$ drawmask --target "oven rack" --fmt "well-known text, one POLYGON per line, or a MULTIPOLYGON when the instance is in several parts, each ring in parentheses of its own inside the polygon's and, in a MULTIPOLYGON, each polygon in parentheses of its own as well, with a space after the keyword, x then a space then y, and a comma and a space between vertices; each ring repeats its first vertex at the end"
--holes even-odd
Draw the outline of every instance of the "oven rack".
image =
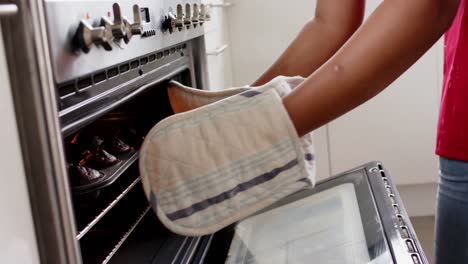
POLYGON ((80 246, 82 254, 82 259, 83 263, 102 263, 109 255, 112 251, 116 250, 116 246, 129 236, 134 228, 139 225, 142 217, 146 214, 147 210, 150 206, 145 196, 142 188, 141 181, 138 181, 118 203, 110 210, 98 221, 94 225, 80 240, 76 240, 80 246))
POLYGON ((119 241, 112 250, 102 263, 103 264, 107 264, 124 243, 139 224, 149 211, 150 211, 151 207, 149 204, 137 219, 134 223, 119 241))
POLYGON ((121 161, 121 162, 111 167, 100 170, 100 172, 107 175, 100 180, 92 184, 87 185, 83 186, 73 187, 72 191, 77 194, 83 194, 95 191, 110 185, 116 181, 139 157, 139 152, 135 150, 117 156, 121 161))
POLYGON ((80 231, 76 237, 77 240, 79 240, 97 224, 112 208, 116 205, 141 181, 140 177, 136 179, 121 193, 99 214, 83 229, 80 231))
POLYGON ((191 237, 186 237, 184 241, 184 243, 182 247, 180 247, 178 252, 174 260, 179 260, 180 258, 180 263, 188 264, 195 256, 195 254, 196 250, 201 242, 202 238, 200 237, 195 237, 197 238, 191 237))
POLYGON ((139 263, 144 264, 164 263, 181 264, 203 263, 208 253, 214 235, 199 237, 190 237, 180 236, 169 231, 159 222, 154 214, 151 214, 151 206, 148 206, 128 230, 120 239, 104 260, 103 264, 139 263), (134 247, 140 248, 135 252, 133 251, 134 247))
POLYGON ((202 238, 201 244, 199 247, 200 250, 197 251, 195 255, 193 263, 204 263, 207 257, 208 253, 209 250, 214 238, 214 235, 213 235, 206 237, 202 238))

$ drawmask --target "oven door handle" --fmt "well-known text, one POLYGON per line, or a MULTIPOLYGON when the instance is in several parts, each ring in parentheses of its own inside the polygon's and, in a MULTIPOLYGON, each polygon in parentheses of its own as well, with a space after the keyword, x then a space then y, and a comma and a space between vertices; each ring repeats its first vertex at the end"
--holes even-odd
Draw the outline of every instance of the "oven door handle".
POLYGON ((217 7, 222 8, 227 8, 233 6, 233 3, 227 2, 225 3, 212 3, 208 4, 208 6, 213 8, 217 7))
POLYGON ((229 46, 230 45, 226 44, 213 51, 214 52, 207 52, 206 54, 209 56, 217 56, 224 52, 229 46))
POLYGON ((15 4, 0 4, 0 17, 4 17, 14 15, 18 13, 18 6, 15 4))

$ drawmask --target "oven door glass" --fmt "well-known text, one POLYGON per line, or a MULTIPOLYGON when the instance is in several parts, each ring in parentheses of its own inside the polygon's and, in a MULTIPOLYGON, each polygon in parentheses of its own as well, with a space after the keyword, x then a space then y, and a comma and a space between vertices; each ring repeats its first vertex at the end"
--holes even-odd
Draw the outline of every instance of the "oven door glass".
POLYGON ((289 197, 277 205, 241 222, 236 225, 234 237, 228 255, 227 263, 266 263, 270 264, 319 263, 394 263, 386 241, 379 215, 373 200, 370 186, 364 173, 355 173, 331 180, 319 185, 314 189, 304 191, 289 197))

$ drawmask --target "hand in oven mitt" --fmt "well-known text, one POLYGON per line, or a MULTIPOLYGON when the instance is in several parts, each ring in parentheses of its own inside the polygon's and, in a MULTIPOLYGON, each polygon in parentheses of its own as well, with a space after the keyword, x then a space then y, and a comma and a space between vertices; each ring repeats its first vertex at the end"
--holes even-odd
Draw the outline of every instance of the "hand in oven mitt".
POLYGON ((173 82, 169 92, 171 104, 176 114, 158 123, 148 134, 142 147, 139 165, 142 181, 147 197, 162 223, 170 230, 181 235, 198 236, 210 234, 249 216, 287 196, 302 189, 315 186, 315 163, 311 134, 299 138, 291 121, 282 103, 281 97, 287 94, 305 79, 298 77, 278 77, 263 86, 252 88, 238 88, 215 92, 196 90, 173 82))

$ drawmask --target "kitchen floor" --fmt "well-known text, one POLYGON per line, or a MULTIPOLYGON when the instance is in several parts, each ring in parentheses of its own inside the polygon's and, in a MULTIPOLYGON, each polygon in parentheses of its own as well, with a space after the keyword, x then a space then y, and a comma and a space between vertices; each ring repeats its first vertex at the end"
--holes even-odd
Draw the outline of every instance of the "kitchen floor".
POLYGON ((433 262, 434 248, 433 242, 434 243, 434 216, 430 216, 426 217, 415 217, 410 219, 416 232, 419 240, 427 257, 430 264, 434 263, 433 262))

